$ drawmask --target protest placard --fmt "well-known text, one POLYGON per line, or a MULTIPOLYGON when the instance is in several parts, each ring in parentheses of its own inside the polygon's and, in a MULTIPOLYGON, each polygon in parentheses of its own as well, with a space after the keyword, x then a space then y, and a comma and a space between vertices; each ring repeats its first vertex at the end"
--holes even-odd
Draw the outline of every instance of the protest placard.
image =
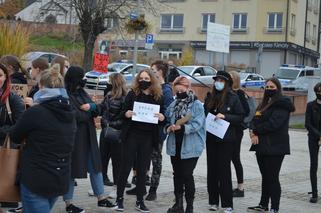
POLYGON ((158 105, 144 103, 135 101, 134 104, 133 110, 134 114, 132 117, 132 120, 135 121, 143 122, 148 123, 152 123, 157 124, 158 122, 158 117, 155 117, 155 113, 159 113, 160 109, 160 106, 158 105))

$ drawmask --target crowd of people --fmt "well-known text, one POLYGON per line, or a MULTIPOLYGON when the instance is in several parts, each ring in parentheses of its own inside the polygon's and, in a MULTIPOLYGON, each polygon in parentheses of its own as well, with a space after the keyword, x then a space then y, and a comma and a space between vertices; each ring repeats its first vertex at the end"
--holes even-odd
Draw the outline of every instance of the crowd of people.
MULTIPOLYGON (((84 77, 85 71, 80 67, 72 66, 63 58, 57 58, 49 65, 45 59, 37 59, 32 62, 31 72, 24 70, 16 56, 3 56, 0 61, 0 145, 8 134, 15 144, 22 144, 23 150, 17 180, 20 186, 22 206, 9 210, 9 212, 40 213, 49 213, 60 195, 64 199, 67 213, 84 213, 84 209, 73 204, 76 180, 89 177, 92 188, 92 193, 97 199, 97 207, 124 211, 125 187, 132 187, 128 180, 130 172, 134 169, 136 187, 125 193, 137 195, 135 207, 139 212, 150 212, 144 201, 155 201, 162 171, 162 157, 163 143, 166 142, 166 153, 170 156, 173 172, 174 205, 165 210, 169 213, 194 213, 195 183, 193 173, 199 158, 206 148, 207 164, 207 183, 209 211, 216 211, 222 208, 225 213, 233 213, 233 197, 244 197, 244 180, 243 169, 240 157, 241 143, 244 131, 248 126, 243 120, 251 113, 247 95, 240 87, 240 78, 237 72, 218 71, 213 78, 213 85, 203 104, 193 91, 188 77, 179 75, 172 65, 160 60, 151 64, 151 68, 140 71, 134 79, 131 88, 127 88, 125 78, 119 73, 110 74, 102 103, 97 103, 96 98, 89 95, 84 88, 86 83, 84 77), (136 102, 158 106, 160 110, 153 115, 156 122, 137 121, 134 107, 136 102), (206 131, 206 117, 212 113, 217 121, 222 119, 230 123, 223 138, 206 131), (22 99, 11 91, 10 83, 26 84, 34 81, 27 98, 22 99), (101 116, 101 125, 102 129, 98 142, 94 118, 101 116), (237 187, 233 189, 231 173, 231 161, 234 165, 237 177, 237 187), (104 190, 104 185, 116 185, 115 196, 109 196, 104 190), (107 175, 108 161, 112 161, 112 182, 107 175), (109 201, 110 197, 116 198, 115 202, 109 201), (147 182, 150 187, 148 193, 146 189, 147 182), (184 209, 184 197, 186 205, 184 209)), ((252 144, 251 151, 255 151, 258 165, 262 178, 261 200, 258 205, 248 207, 249 210, 260 211, 279 212, 281 193, 279 174, 285 155, 290 155, 289 135, 288 130, 290 113, 296 110, 290 99, 282 94, 281 84, 277 78, 268 78, 262 98, 248 127, 252 144)), ((321 138, 321 82, 315 86, 316 100, 307 104, 306 124, 309 134, 309 146, 311 161, 310 173, 312 189, 312 196, 309 202, 316 203, 318 198, 317 181, 318 154, 321 138)), ((17 203, 1 202, 2 207, 16 207, 17 203)))

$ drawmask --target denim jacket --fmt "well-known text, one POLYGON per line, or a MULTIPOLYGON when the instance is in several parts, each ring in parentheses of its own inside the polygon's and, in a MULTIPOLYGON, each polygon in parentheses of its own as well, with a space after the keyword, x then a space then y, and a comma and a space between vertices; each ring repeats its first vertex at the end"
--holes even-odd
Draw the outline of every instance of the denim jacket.
MULTIPOLYGON (((181 159, 187 159, 197 157, 201 155, 205 145, 206 136, 205 123, 205 115, 204 110, 202 104, 199 100, 196 100, 188 106, 188 113, 191 112, 192 118, 188 122, 184 124, 185 130, 182 144, 181 153, 181 159)), ((171 156, 175 156, 176 148, 175 133, 171 132, 167 139, 167 154, 171 156)), ((171 125, 175 123, 174 108, 176 101, 176 99, 166 110, 167 125, 165 126, 171 125)))

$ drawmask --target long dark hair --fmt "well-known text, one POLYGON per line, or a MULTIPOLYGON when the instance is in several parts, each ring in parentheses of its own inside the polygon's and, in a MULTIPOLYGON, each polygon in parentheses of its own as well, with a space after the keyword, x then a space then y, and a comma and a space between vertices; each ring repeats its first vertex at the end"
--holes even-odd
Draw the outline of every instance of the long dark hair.
POLYGON ((230 84, 228 81, 224 80, 224 89, 221 91, 216 90, 215 86, 213 84, 213 86, 209 101, 206 107, 209 111, 212 109, 220 109, 224 104, 226 101, 228 91, 229 93, 230 88, 230 84))
POLYGON ((2 94, 1 95, 0 101, 4 104, 9 96, 10 92, 10 81, 9 72, 5 65, 4 65, 0 63, 0 71, 1 69, 4 73, 6 77, 6 79, 4 83, 2 88, 3 90, 2 94))
POLYGON ((22 67, 20 62, 18 58, 19 57, 17 57, 13 55, 6 55, 0 58, 0 63, 4 64, 7 68, 11 65, 14 70, 14 72, 20 72, 25 75, 27 79, 31 79, 31 77, 28 71, 22 67))
POLYGON ((265 82, 266 85, 269 81, 276 85, 277 89, 277 91, 275 95, 271 98, 269 98, 266 94, 266 92, 264 92, 263 98, 261 103, 258 105, 257 110, 262 112, 264 111, 270 106, 277 100, 282 96, 282 87, 280 82, 277 78, 274 77, 267 79, 265 82))

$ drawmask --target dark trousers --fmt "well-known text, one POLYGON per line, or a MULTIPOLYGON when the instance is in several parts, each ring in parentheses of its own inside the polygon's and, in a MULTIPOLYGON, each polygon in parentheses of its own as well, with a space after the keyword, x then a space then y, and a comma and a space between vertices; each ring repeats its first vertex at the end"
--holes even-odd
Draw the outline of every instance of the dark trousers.
POLYGON ((111 143, 105 139, 103 135, 103 131, 101 131, 99 143, 99 146, 101 158, 102 170, 103 179, 106 179, 107 177, 109 161, 111 158, 111 149, 110 145, 111 143))
POLYGON ((112 162, 113 174, 113 178, 114 184, 117 184, 118 181, 121 168, 122 152, 122 143, 112 142, 110 146, 111 148, 111 156, 112 162))
POLYGON ((235 168, 237 179, 238 184, 242 184, 244 182, 243 173, 243 168, 240 157, 241 145, 242 140, 243 136, 243 131, 242 129, 238 129, 236 132, 236 137, 234 141, 233 153, 232 158, 232 162, 235 168))
POLYGON ((221 197, 221 204, 223 208, 229 207, 233 207, 232 190, 231 167, 231 162, 233 151, 233 141, 221 141, 209 140, 206 142, 207 158, 207 184, 209 196, 209 205, 219 204, 219 197, 221 197))
POLYGON ((137 161, 137 182, 136 186, 137 192, 137 200, 142 201, 145 190, 145 186, 146 178, 147 167, 149 163, 152 150, 152 134, 148 132, 134 129, 131 129, 128 134, 127 139, 123 144, 123 149, 122 147, 123 152, 122 157, 121 168, 119 177, 117 185, 117 197, 123 197, 126 182, 133 164, 135 157, 137 161))
POLYGON ((260 204, 261 206, 268 207, 270 197, 271 199, 271 209, 278 210, 279 210, 280 199, 281 193, 281 187, 279 179, 279 174, 284 157, 284 155, 278 156, 268 156, 256 155, 257 160, 262 177, 262 188, 260 204))
POLYGON ((152 172, 151 181, 151 187, 155 188, 156 190, 159 185, 162 168, 162 154, 163 142, 162 140, 159 144, 158 149, 154 148, 152 152, 151 159, 153 168, 152 172))
POLYGON ((308 143, 309 147, 310 161, 310 178, 312 190, 312 194, 315 198, 316 197, 318 192, 317 185, 317 179, 318 161, 319 147, 320 147, 318 143, 319 141, 319 139, 317 139, 309 137, 308 143))
POLYGON ((171 161, 173 169, 174 191, 175 196, 180 196, 184 194, 184 188, 185 190, 185 197, 187 201, 192 200, 194 199, 195 191, 195 185, 194 181, 193 172, 196 166, 198 159, 198 158, 183 159, 179 159, 181 158, 176 156, 171 156, 171 161))

